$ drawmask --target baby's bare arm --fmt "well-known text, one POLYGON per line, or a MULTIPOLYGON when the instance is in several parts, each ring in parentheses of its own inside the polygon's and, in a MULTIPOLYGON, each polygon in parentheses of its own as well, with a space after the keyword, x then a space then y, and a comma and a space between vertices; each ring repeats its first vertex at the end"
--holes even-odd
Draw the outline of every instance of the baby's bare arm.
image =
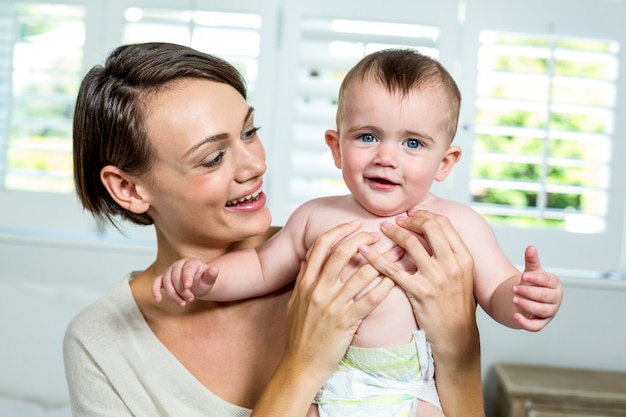
POLYGON ((514 319, 514 315, 517 311, 517 307, 512 303, 513 297, 512 287, 520 282, 521 273, 506 256, 500 247, 491 227, 482 216, 467 206, 456 203, 448 205, 449 209, 444 214, 448 216, 466 245, 474 259, 474 291, 476 298, 482 309, 498 322, 511 328, 519 328, 518 324, 514 319))
POLYGON ((499 323, 511 328, 519 328, 531 331, 539 331, 554 317, 560 306, 562 298, 562 287, 560 279, 553 274, 546 272, 541 265, 536 248, 531 246, 526 249, 524 256, 525 267, 523 272, 519 271, 506 256, 500 247, 493 231, 486 221, 477 213, 468 207, 457 210, 451 218, 459 230, 459 232, 475 260, 474 289, 476 297, 482 308, 499 323))
POLYGON ((214 271, 217 278, 209 291, 195 298, 214 301, 229 301, 255 297, 268 294, 284 286, 295 279, 300 267, 300 262, 304 260, 306 253, 304 233, 310 211, 299 208, 292 215, 283 228, 262 244, 253 249, 236 250, 219 257, 210 262, 208 272, 214 271))

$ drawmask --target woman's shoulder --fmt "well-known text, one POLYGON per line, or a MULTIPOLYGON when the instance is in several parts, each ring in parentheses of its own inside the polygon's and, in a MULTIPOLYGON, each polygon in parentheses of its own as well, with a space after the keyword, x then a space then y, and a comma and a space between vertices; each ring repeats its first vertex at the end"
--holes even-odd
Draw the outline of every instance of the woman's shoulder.
POLYGON ((109 292, 85 307, 71 319, 67 327, 66 332, 66 338, 88 339, 92 335, 101 335, 106 333, 107 328, 111 327, 115 321, 123 320, 128 316, 123 312, 136 307, 130 290, 128 278, 118 282, 109 292))

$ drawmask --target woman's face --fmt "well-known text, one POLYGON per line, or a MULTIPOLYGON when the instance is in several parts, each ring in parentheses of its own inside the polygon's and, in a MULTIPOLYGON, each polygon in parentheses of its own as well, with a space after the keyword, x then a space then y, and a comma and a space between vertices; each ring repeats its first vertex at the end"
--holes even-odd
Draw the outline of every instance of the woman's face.
POLYGON ((200 255, 211 245, 220 246, 265 232, 270 224, 271 218, 262 189, 264 174, 266 170, 265 153, 254 124, 254 111, 234 88, 226 84, 196 79, 185 79, 175 83, 147 100, 146 130, 155 154, 151 176, 144 179, 143 185, 150 203, 149 213, 154 220, 159 239, 165 239, 183 256, 200 255))

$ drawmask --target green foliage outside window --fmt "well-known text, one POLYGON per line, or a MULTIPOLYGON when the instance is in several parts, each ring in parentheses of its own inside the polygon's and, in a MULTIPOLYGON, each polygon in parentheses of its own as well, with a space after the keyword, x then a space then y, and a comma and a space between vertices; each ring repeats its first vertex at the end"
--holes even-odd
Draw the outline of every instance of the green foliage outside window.
POLYGON ((510 33, 485 32, 481 37, 483 43, 477 92, 479 99, 476 114, 476 134, 474 140, 473 185, 472 190, 474 202, 502 208, 503 213, 508 211, 517 214, 487 215, 492 222, 513 225, 563 227, 563 213, 572 211, 586 213, 592 205, 598 206, 588 194, 590 189, 601 190, 606 186, 606 163, 610 157, 609 144, 601 138, 610 132, 612 123, 610 110, 614 99, 614 87, 612 83, 616 73, 616 60, 607 58, 615 51, 612 42, 574 39, 551 39, 541 36, 528 36, 510 33))

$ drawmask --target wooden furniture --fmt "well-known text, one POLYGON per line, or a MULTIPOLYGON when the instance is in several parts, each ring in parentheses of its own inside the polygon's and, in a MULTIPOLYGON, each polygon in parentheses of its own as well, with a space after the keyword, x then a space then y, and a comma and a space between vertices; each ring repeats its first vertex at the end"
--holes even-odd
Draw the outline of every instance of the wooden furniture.
POLYGON ((497 378, 496 417, 605 417, 626 416, 626 372, 617 372, 509 364, 498 364, 494 367, 497 378))

